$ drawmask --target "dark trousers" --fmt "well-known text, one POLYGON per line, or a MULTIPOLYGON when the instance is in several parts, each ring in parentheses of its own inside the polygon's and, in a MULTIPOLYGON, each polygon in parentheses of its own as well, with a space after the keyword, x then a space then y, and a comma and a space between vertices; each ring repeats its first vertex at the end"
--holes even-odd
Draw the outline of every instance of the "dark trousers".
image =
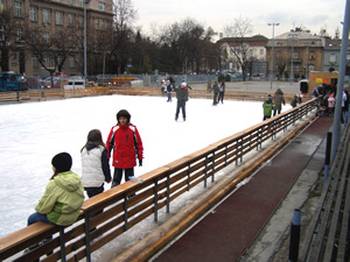
POLYGON ((219 92, 218 99, 218 104, 219 102, 223 103, 224 97, 224 92, 219 92))
POLYGON ((172 96, 171 92, 167 92, 167 99, 168 97, 167 102, 171 102, 172 100, 172 96))
POLYGON ((104 184, 103 184, 99 187, 84 187, 84 189, 86 192, 89 198, 90 198, 94 196, 103 192, 104 190, 104 184))
POLYGON ((213 105, 216 105, 218 102, 218 93, 214 93, 213 100, 213 105))
POLYGON ((274 117, 277 113, 277 115, 281 113, 281 109, 273 109, 273 115, 274 117))
POLYGON ((183 118, 185 121, 186 117, 186 108, 185 110, 186 101, 180 100, 178 100, 177 103, 177 107, 176 111, 175 120, 177 120, 179 115, 180 110, 181 108, 183 118))
POLYGON ((123 169, 119 168, 115 168, 114 170, 114 174, 112 182, 112 187, 113 187, 120 184, 122 179, 123 172, 124 170, 125 177, 125 181, 129 181, 133 176, 134 178, 134 168, 129 168, 123 169))
POLYGON ((264 115, 263 120, 263 121, 267 119, 271 118, 271 116, 268 116, 264 115))
POLYGON ((40 221, 46 223, 52 223, 48 220, 47 215, 38 213, 37 212, 32 214, 28 217, 27 224, 28 226, 35 223, 40 221))

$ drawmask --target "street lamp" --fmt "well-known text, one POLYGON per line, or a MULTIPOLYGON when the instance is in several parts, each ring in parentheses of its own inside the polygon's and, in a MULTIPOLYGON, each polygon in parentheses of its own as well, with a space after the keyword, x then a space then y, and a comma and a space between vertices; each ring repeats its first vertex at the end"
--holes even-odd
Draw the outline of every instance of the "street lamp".
POLYGON ((290 38, 291 50, 291 59, 290 64, 291 62, 290 67, 291 67, 290 70, 290 81, 293 82, 294 76, 293 60, 294 48, 293 41, 297 35, 296 33, 292 33, 288 34, 288 36, 290 38))
POLYGON ((271 61, 271 65, 270 82, 270 87, 272 90, 272 86, 274 75, 274 53, 275 39, 274 41, 275 33, 275 27, 280 25, 280 23, 268 23, 268 26, 272 26, 272 44, 271 61))
POLYGON ((84 14, 84 34, 83 38, 84 54, 84 79, 86 83, 87 77, 87 5, 88 5, 90 0, 83 0, 84 14))

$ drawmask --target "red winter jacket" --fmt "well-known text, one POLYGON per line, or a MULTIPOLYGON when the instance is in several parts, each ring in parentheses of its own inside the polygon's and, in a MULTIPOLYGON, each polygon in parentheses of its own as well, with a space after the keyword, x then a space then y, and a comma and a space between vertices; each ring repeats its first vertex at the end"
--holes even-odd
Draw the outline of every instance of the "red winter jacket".
POLYGON ((143 160, 143 147, 141 137, 135 125, 129 124, 123 126, 119 126, 118 124, 112 128, 107 138, 106 147, 109 157, 113 148, 113 166, 116 168, 123 168, 121 169, 129 168, 133 168, 136 164, 136 154, 139 160, 143 160))

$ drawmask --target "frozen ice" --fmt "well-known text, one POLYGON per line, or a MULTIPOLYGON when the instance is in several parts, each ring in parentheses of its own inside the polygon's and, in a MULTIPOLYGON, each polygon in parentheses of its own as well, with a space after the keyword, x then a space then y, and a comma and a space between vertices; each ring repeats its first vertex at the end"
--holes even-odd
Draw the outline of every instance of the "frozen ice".
MULTIPOLYGON (((175 121, 176 98, 171 103, 167 103, 165 97, 147 97, 114 95, 30 103, 4 105, 0 105, 0 172, 0 237, 26 226, 27 217, 34 212, 34 207, 41 196, 52 173, 51 158, 57 153, 64 151, 69 152, 73 158, 73 171, 80 174, 81 170, 80 149, 84 145, 88 131, 95 128, 100 129, 105 140, 110 129, 116 122, 116 113, 121 109, 127 109, 132 115, 131 122, 136 125, 141 135, 144 146, 144 159, 142 167, 135 167, 136 178, 145 173, 205 147, 225 137, 232 135, 261 121, 262 117, 262 102, 227 101, 223 104, 212 106, 212 101, 207 99, 197 99, 191 98, 186 105, 187 115, 186 123, 182 121, 182 117, 180 112, 179 121, 175 121)), ((109 183, 105 188, 111 188, 109 183)))

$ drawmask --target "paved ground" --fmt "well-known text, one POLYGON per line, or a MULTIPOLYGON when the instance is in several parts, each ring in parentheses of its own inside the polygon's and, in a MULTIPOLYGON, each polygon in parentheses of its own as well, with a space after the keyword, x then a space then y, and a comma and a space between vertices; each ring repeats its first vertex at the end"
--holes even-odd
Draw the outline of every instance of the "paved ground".
MULTIPOLYGON (((211 214, 206 217, 167 250, 155 259, 154 261, 227 261, 234 261, 239 259, 253 243, 256 238, 291 189, 301 174, 307 172, 304 170, 317 170, 322 168, 322 155, 318 161, 310 161, 315 155, 331 123, 329 118, 320 118, 301 135, 289 145, 267 165, 260 170, 250 182, 227 199, 211 214)), ((254 251, 250 250, 251 255, 246 257, 246 261, 270 261, 270 256, 257 256, 267 248, 263 245, 254 251)), ((276 228, 282 223, 286 224, 284 228, 288 226, 290 220, 282 221, 277 220, 271 228, 276 228)), ((285 261, 289 259, 285 257, 278 261, 285 261)), ((270 240, 277 238, 273 233, 270 240)), ((272 246, 270 242, 265 245, 272 246)), ((287 216, 291 216, 290 210, 287 216)), ((282 228, 281 232, 287 230, 282 228)))

